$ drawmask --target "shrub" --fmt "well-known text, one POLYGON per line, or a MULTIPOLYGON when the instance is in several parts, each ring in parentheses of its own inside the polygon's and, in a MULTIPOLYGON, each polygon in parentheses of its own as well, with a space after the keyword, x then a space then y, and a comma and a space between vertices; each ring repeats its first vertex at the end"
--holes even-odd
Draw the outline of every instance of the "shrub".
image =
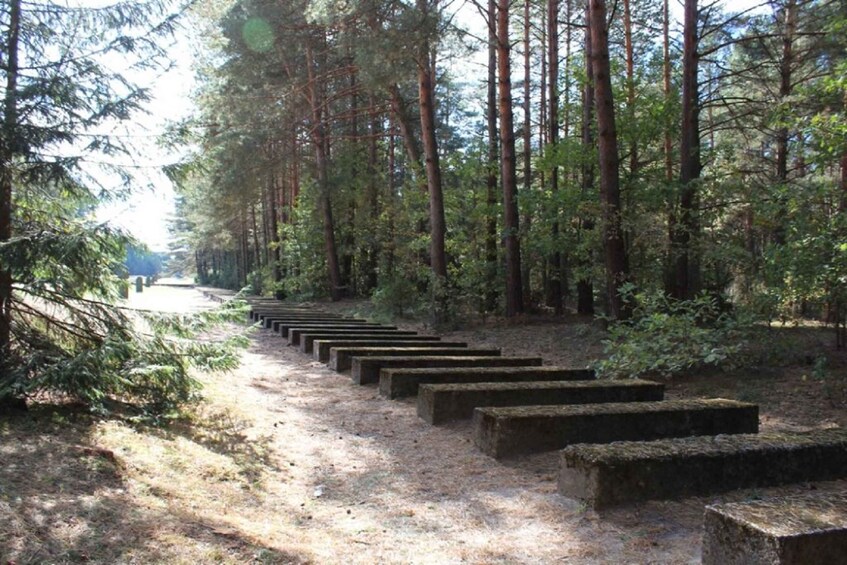
POLYGON ((670 377, 690 370, 707 366, 732 366, 738 362, 746 344, 753 321, 739 311, 723 311, 716 297, 704 294, 692 300, 682 301, 671 299, 660 292, 644 292, 634 296, 635 307, 632 320, 611 325, 609 339, 604 341, 604 351, 608 357, 596 363, 595 369, 600 376, 615 378, 634 378, 647 375, 670 377))

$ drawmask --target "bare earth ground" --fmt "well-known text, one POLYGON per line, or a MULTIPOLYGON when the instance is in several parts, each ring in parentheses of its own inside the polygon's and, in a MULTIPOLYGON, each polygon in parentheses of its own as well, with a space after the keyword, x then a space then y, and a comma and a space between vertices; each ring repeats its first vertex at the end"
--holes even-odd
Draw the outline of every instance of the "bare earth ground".
MULTIPOLYGON (((823 492, 844 490, 847 481, 739 492, 672 502, 654 502, 598 513, 556 493, 556 453, 499 463, 474 449, 468 423, 433 428, 416 417, 413 401, 385 401, 372 386, 361 387, 287 346, 268 330, 257 331, 240 369, 230 374, 203 374, 205 401, 183 420, 166 429, 133 426, 120 418, 98 419, 64 406, 35 406, 28 414, 0 415, 0 564, 13 563, 540 563, 684 563, 699 562, 703 505, 708 503, 814 489, 823 492)), ((842 380, 811 378, 809 366, 752 375, 700 375, 669 385, 668 396, 722 396, 760 402, 763 428, 798 429, 847 424, 842 380)), ((495 321, 474 329, 445 334, 446 338, 502 347, 505 354, 538 354, 550 364, 583 366, 600 354, 600 330, 590 324, 537 322, 509 326, 495 321)), ((195 290, 153 288, 133 297, 133 304, 185 309, 207 306, 195 290)))

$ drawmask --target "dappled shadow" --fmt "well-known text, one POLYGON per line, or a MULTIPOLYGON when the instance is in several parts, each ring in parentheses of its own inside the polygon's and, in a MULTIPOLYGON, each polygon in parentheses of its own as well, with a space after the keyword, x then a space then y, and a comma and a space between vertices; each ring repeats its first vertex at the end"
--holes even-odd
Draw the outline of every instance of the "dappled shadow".
MULTIPOLYGON (((498 462, 475 450, 469 421, 434 428, 417 418, 413 399, 393 401, 382 398, 374 386, 360 386, 291 349, 285 350, 270 336, 262 336, 253 352, 280 366, 285 378, 252 380, 252 386, 275 398, 274 409, 290 421, 303 422, 297 431, 308 430, 312 446, 307 463, 316 470, 310 485, 326 487, 323 496, 307 503, 328 538, 352 539, 339 521, 321 520, 320 509, 341 505, 361 514, 362 531, 387 534, 395 545, 406 539, 411 546, 432 548, 433 555, 477 561, 506 562, 573 561, 592 563, 615 561, 650 562, 687 562, 699 559, 703 509, 708 503, 826 487, 819 485, 792 485, 771 489, 749 489, 715 496, 686 498, 678 501, 652 501, 597 513, 581 502, 557 495, 558 453, 546 453, 498 462)), ((827 420, 843 424, 844 406, 820 414, 822 384, 814 380, 803 365, 786 370, 696 375, 670 384, 673 396, 723 396, 761 402, 766 425, 790 427, 827 425, 827 420)), ((843 365, 836 359, 830 373, 837 377, 843 365)), ((501 345, 488 335, 485 345, 501 345)), ((475 336, 461 336, 476 347, 475 336)), ((523 343, 531 342, 532 333, 521 338, 523 343)), ((517 330, 502 333, 511 340, 517 330)), ((528 346, 522 354, 537 353, 528 346)), ((293 435, 286 438, 293 442, 301 439, 293 435)))
POLYGON ((246 563, 307 563, 306 557, 257 544, 242 532, 217 522, 215 518, 181 513, 164 504, 148 506, 140 503, 131 490, 139 485, 127 478, 127 464, 121 454, 96 445, 95 427, 104 422, 73 407, 37 405, 28 412, 0 416, 0 563, 63 563, 170 562, 196 557, 197 546, 203 548, 202 555, 216 556, 215 561, 246 563))
POLYGON ((266 434, 260 435, 250 435, 251 422, 240 418, 225 408, 215 407, 204 403, 195 408, 190 419, 177 421, 165 428, 152 428, 147 431, 169 440, 182 437, 230 459, 237 467, 241 475, 250 482, 258 481, 268 469, 278 470, 271 447, 272 437, 266 434))

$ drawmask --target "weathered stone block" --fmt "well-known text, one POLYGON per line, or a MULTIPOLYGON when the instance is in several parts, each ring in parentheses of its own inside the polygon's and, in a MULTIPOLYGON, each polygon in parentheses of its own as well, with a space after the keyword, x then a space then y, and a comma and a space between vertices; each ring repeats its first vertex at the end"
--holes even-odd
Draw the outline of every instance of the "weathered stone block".
POLYGON ((672 437, 742 433, 754 433, 758 431, 758 407, 752 404, 722 399, 710 399, 562 406, 544 406, 504 408, 477 408, 474 413, 474 442, 483 452, 496 458, 560 449, 576 443, 607 443, 617 441, 651 440, 672 437))
POLYGON ((632 379, 617 381, 558 381, 493 383, 429 384, 420 385, 418 391, 417 414, 432 425, 459 419, 471 418, 476 407, 491 407, 590 404, 595 403, 661 401, 664 395, 664 385, 648 381, 632 379))
POLYGON ((847 478, 847 430, 829 429, 803 433, 767 433, 683 438, 644 442, 621 442, 604 445, 577 445, 568 447, 562 452, 558 483, 559 492, 565 496, 582 499, 596 509, 644 500, 713 494, 741 488, 756 488, 803 482, 847 478))
MULTIPOLYGON (((438 337, 432 336, 377 334, 361 334, 358 336, 320 337, 315 340, 312 349, 314 358, 322 362, 329 363, 330 349, 336 347, 434 347, 442 343, 438 337)), ((301 351, 305 346, 305 338, 311 334, 304 334, 301 338, 301 351)), ((467 343, 462 345, 467 348, 467 343)))
MULTIPOLYGON (((467 344, 460 343, 446 344, 441 343, 437 346, 431 347, 415 345, 400 347, 338 347, 330 349, 329 367, 337 371, 342 371, 350 369, 354 358, 373 357, 400 357, 437 356, 442 355, 466 357, 471 356, 500 356, 500 349, 467 349, 467 344)), ((373 382, 378 382, 375 378, 373 382)))
POLYGON ((412 368, 384 368, 380 374, 380 394, 389 398, 399 398, 418 394, 419 385, 427 384, 506 382, 555 381, 589 380, 596 378, 592 369, 578 369, 558 367, 542 367, 540 363, 525 363, 529 366, 499 366, 412 368))
POLYGON ((431 357, 364 357, 354 358, 351 373, 354 382, 361 384, 366 384, 379 382, 381 369, 399 368, 474 367, 513 367, 538 366, 542 365, 542 359, 537 357, 506 357, 478 356, 468 357, 446 356, 435 356, 431 357))
POLYGON ((383 330, 379 329, 374 331, 362 330, 342 330, 325 332, 305 333, 300 335, 300 350, 304 353, 314 353, 315 359, 320 359, 319 351, 315 350, 314 343, 317 339, 323 342, 326 350, 324 362, 328 361, 329 349, 326 344, 332 341, 342 340, 347 341, 363 341, 387 339, 396 341, 427 342, 440 341, 440 336, 422 336, 413 331, 395 330, 383 330))
MULTIPOLYGON (((273 329, 275 323, 280 324, 286 322, 309 323, 330 323, 340 321, 348 321, 348 319, 337 317, 315 316, 282 316, 274 314, 260 314, 259 318, 262 322, 263 326, 268 329, 273 329)), ((364 322, 364 320, 350 320, 355 323, 364 322)))
POLYGON ((705 511, 702 561, 703 565, 808 565, 840 565, 847 562, 847 494, 808 495, 707 506, 705 511))
POLYGON ((328 324, 307 326, 293 325, 288 328, 287 335, 289 345, 295 346, 299 347, 301 335, 316 330, 348 329, 357 327, 364 328, 369 328, 387 330, 394 330, 399 329, 395 326, 390 326, 373 323, 350 324, 345 321, 334 324, 328 324))
MULTIPOLYGON (((287 323, 310 324, 332 323, 344 321, 344 319, 339 317, 333 318, 326 318, 324 317, 318 318, 296 317, 298 318, 278 317, 271 316, 269 328, 273 331, 279 333, 281 325, 287 323)), ((360 323, 359 321, 355 321, 355 323, 360 323)))

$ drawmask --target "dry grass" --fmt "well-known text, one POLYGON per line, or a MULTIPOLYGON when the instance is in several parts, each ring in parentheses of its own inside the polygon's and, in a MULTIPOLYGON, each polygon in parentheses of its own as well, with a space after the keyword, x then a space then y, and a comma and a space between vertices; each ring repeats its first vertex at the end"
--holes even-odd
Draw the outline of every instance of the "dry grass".
MULTIPOLYGON (((206 401, 168 429, 135 428, 119 418, 95 419, 69 407, 41 406, 27 413, 0 417, 0 563, 449 563, 686 563, 699 561, 703 504, 798 489, 779 489, 647 504, 599 513, 555 493, 557 454, 541 454, 501 465, 472 447, 468 422, 435 428, 416 417, 413 402, 383 400, 372 385, 362 387, 291 349, 269 331, 258 332, 241 368, 228 375, 198 375, 205 384, 206 401)), ((493 324, 448 336, 470 340, 475 346, 508 344, 507 353, 550 355, 555 349, 561 356, 550 361, 581 366, 599 351, 596 328, 541 323, 524 327, 493 324)), ((812 418, 813 407, 795 415, 770 402, 769 378, 761 375, 765 419, 786 426, 822 426, 843 417, 843 407, 831 406, 822 418, 812 418)), ((672 394, 751 391, 728 376, 716 384, 694 379, 672 387, 672 394)), ((786 372, 776 381, 791 390, 813 381, 786 372)), ((188 290, 170 290, 177 303, 198 305, 188 290)), ((820 490, 843 488, 843 483, 814 485, 820 490)), ((796 397, 798 402, 815 398, 811 393, 796 397)))

